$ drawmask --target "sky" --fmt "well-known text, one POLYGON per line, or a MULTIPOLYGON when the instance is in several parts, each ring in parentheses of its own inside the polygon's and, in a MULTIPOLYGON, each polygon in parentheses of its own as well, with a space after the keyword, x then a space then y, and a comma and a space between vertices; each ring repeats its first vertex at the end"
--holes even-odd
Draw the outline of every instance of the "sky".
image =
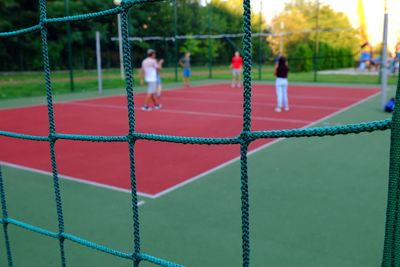
MULTIPOLYGON (((383 36, 384 6, 384 0, 364 0, 365 15, 367 26, 367 30, 369 34, 371 42, 374 45, 382 42, 383 36)), ((389 49, 393 51, 396 43, 400 38, 400 0, 388 0, 389 22, 389 49)), ((358 27, 359 25, 357 13, 357 0, 320 0, 320 3, 330 5, 334 10, 345 13, 349 18, 354 27, 358 27)), ((289 0, 262 0, 263 13, 269 23, 273 17, 281 11, 282 11, 285 3, 292 2, 289 0)), ((260 0, 250 0, 255 12, 259 12, 260 4, 260 0)))

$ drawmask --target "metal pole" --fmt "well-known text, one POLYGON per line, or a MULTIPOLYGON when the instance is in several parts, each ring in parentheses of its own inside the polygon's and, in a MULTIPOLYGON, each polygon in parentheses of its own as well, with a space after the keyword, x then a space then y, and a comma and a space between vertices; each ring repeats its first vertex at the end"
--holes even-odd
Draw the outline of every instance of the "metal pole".
POLYGON ((117 16, 118 22, 118 36, 119 48, 120 66, 121 78, 124 79, 125 79, 124 65, 123 62, 123 55, 122 38, 121 21, 121 14, 118 14, 118 18, 117 16))
POLYGON ((174 11, 174 18, 173 22, 174 36, 174 44, 175 62, 175 82, 179 81, 178 80, 178 69, 179 65, 178 50, 178 43, 177 34, 178 36, 177 29, 177 0, 175 0, 173 1, 174 11))
POLYGON ((213 78, 212 77, 212 58, 211 41, 211 5, 211 0, 209 0, 208 3, 208 36, 208 57, 209 75, 209 79, 213 78))
MULTIPOLYGON (((68 63, 69 74, 70 86, 70 91, 73 92, 74 90, 74 83, 72 61, 72 45, 71 30, 71 26, 69 21, 67 24, 67 43, 68 63)), ((69 16, 69 0, 64 0, 64 12, 65 16, 69 16)))
POLYGON ((102 78, 101 55, 101 49, 100 36, 100 32, 98 31, 96 31, 96 53, 97 65, 98 83, 98 90, 99 94, 102 94, 103 86, 102 82, 102 78))
POLYGON ((317 61, 319 50, 319 11, 319 4, 320 6, 319 0, 317 0, 317 5, 316 24, 316 33, 314 49, 313 63, 314 67, 314 82, 317 82, 318 68, 318 61, 317 61))
POLYGON ((259 59, 259 66, 258 70, 259 74, 259 80, 263 79, 262 78, 262 46, 262 35, 261 37, 262 29, 262 0, 260 0, 260 10, 259 14, 260 18, 259 19, 259 34, 260 32, 259 41, 259 53, 258 51, 259 59))
POLYGON ((383 43, 382 55, 381 72, 381 107, 383 111, 384 109, 386 104, 387 96, 387 88, 388 82, 387 77, 388 79, 387 72, 387 66, 388 46, 388 17, 387 0, 385 0, 384 5, 385 5, 384 10, 384 22, 383 43))

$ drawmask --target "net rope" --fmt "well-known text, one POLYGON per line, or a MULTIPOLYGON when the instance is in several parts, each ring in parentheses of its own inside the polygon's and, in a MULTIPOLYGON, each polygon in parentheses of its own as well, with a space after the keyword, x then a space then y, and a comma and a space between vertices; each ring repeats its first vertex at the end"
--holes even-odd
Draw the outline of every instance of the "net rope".
MULTIPOLYGON (((13 266, 12 245, 8 227, 12 225, 53 238, 58 239, 60 254, 61 266, 67 266, 67 254, 65 250, 65 244, 66 240, 106 253, 131 260, 134 266, 138 266, 142 260, 161 266, 184 266, 141 252, 139 216, 134 153, 136 140, 146 140, 186 144, 217 145, 240 144, 241 182, 242 266, 250 266, 250 235, 248 174, 247 159, 248 147, 255 140, 266 138, 294 138, 357 134, 367 132, 391 130, 390 166, 384 248, 382 262, 383 267, 400 266, 400 230, 399 223, 400 175, 400 105, 396 105, 392 119, 329 127, 264 131, 251 131, 251 103, 252 91, 251 70, 252 66, 251 49, 252 41, 250 0, 243 0, 244 11, 243 16, 244 71, 243 86, 243 127, 240 135, 228 138, 204 138, 151 134, 136 132, 135 125, 134 98, 133 78, 131 60, 132 55, 129 43, 128 20, 128 11, 138 5, 162 1, 158 0, 123 0, 120 6, 102 11, 72 16, 53 18, 47 18, 46 0, 39 0, 40 10, 40 20, 38 25, 14 31, 0 33, 0 37, 12 37, 34 32, 40 32, 42 43, 43 65, 48 112, 49 130, 48 136, 38 136, 4 131, 0 130, 0 136, 49 143, 53 182, 58 223, 58 232, 53 232, 9 217, 6 199, 6 192, 0 165, 0 196, 2 211, 0 222, 3 227, 4 237, 8 266, 13 266), (48 50, 47 28, 49 24, 66 23, 77 21, 86 21, 97 18, 121 13, 123 50, 123 60, 125 72, 126 90, 128 105, 128 117, 129 131, 127 135, 121 136, 111 136, 64 134, 57 133, 55 123, 51 77, 48 50), (124 142, 129 144, 131 195, 133 231, 133 252, 129 253, 110 248, 65 232, 62 201, 57 166, 55 145, 58 140, 70 140, 86 142, 124 142)), ((396 102, 400 104, 400 80, 399 78, 396 95, 396 102)))
MULTIPOLYGON (((237 38, 241 38, 245 35, 242 33, 225 33, 221 34, 209 34, 211 35, 205 34, 186 35, 168 36, 155 36, 137 37, 139 36, 129 37, 129 41, 147 42, 145 41, 170 41, 174 42, 175 40, 200 39, 214 39, 237 38)), ((273 33, 268 33, 252 32, 252 38, 261 37, 272 37, 289 36, 298 34, 302 34, 320 32, 320 33, 325 32, 339 32, 348 31, 352 29, 340 28, 334 29, 330 28, 317 29, 319 30, 312 29, 308 29, 300 31, 289 32, 273 33)), ((111 40, 113 41, 117 41, 120 39, 117 37, 112 37, 111 40)))

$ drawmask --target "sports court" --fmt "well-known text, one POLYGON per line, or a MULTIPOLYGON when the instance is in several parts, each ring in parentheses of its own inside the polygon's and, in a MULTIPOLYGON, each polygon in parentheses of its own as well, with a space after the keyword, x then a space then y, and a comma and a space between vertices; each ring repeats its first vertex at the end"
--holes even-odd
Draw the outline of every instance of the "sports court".
MULTIPOLYGON (((292 140, 264 139, 254 142, 250 148, 249 167, 253 234, 254 264, 276 265, 279 261, 286 266, 364 266, 380 260, 386 188, 387 164, 388 133, 378 133, 325 138, 292 140), (288 249, 292 252, 291 257, 283 257, 288 249)), ((235 144, 218 146, 167 143, 139 139, 135 149, 142 241, 144 249, 163 258, 189 266, 219 266, 223 265, 240 266, 240 210, 236 204, 239 198, 239 146, 235 144), (208 249, 211 257, 203 257, 208 249)), ((132 231, 130 210, 129 169, 128 149, 126 143, 111 143, 59 140, 56 145, 57 158, 67 232, 110 248, 130 251, 132 239, 126 233, 132 231)), ((164 107, 160 110, 148 112, 140 110, 144 94, 135 94, 136 129, 140 133, 195 137, 230 137, 238 135, 242 126, 241 110, 243 89, 231 88, 229 83, 210 83, 186 88, 176 87, 164 91, 162 97, 164 107)), ((274 111, 274 87, 270 84, 255 83, 253 87, 253 130, 286 129, 347 124, 360 121, 382 119, 382 114, 373 109, 379 99, 376 88, 339 86, 291 85, 291 111, 278 113, 274 111)), ((53 203, 52 180, 48 146, 46 142, 22 140, 1 136, 1 155, 5 185, 19 190, 10 190, 7 195, 12 217, 56 232, 57 224, 53 203)), ((116 96, 69 99, 60 98, 54 103, 56 128, 60 134, 76 133, 80 135, 125 136, 128 130, 126 96, 116 96)), ((15 260, 25 266, 29 262, 38 265, 59 264, 57 244, 51 239, 12 227, 15 260), (34 248, 25 247, 26 237, 40 245, 34 248), (29 260, 24 255, 31 255, 29 260)), ((47 136, 46 105, 28 105, 0 110, 1 125, 8 125, 5 130, 35 136, 47 136)), ((129 261, 99 252, 70 243, 68 248, 69 265, 128 266, 129 261)))
MULTIPOLYGON (((18 0, 0 5, 0 44, 5 44, 0 57, 0 201, 1 210, 0 266, 71 266, 200 267, 207 266, 348 267, 399 266, 400 182, 400 108, 397 104, 393 114, 383 112, 387 99, 396 94, 396 102, 400 102, 399 83, 395 87, 398 64, 390 67, 379 63, 388 62, 388 5, 382 5, 382 27, 386 33, 378 50, 370 44, 363 1, 351 1, 353 14, 344 13, 324 1, 252 1, 216 0, 198 1, 116 0, 107 4, 99 0, 81 1, 68 0, 40 1, 26 8, 18 0), (144 77, 150 94, 154 92, 157 79, 165 85, 160 100, 163 108, 146 112, 144 77), (372 64, 381 70, 381 75, 348 75, 334 72, 322 75, 322 70, 335 71, 353 67, 362 72, 368 72, 372 64), (289 108, 276 102, 284 92, 277 90, 289 79, 289 108), (280 5, 281 10, 267 20, 266 13, 280 5), (349 17, 359 19, 359 28, 353 25, 349 17), (232 87, 236 78, 241 88, 232 87), (183 73, 184 84, 178 80, 183 73)), ((398 53, 392 63, 400 63, 400 44, 395 49, 398 53)))
MULTIPOLYGON (((180 88, 166 91, 162 97, 164 107, 159 111, 146 112, 139 110, 145 94, 137 94, 135 100, 138 105, 135 109, 137 116, 136 128, 139 133, 146 133, 195 137, 230 137, 239 135, 242 127, 242 89, 231 88, 229 84, 212 84, 205 86, 198 86, 187 89, 180 88)), ((138 192, 146 197, 156 197, 235 159, 239 156, 239 147, 234 144, 223 148, 206 146, 193 146, 147 141, 139 141, 136 148, 138 192)), ((291 111, 279 113, 274 112, 275 100, 274 85, 259 85, 253 86, 253 131, 289 129, 307 127, 315 124, 325 118, 349 108, 377 94, 377 89, 348 88, 342 87, 300 86, 291 86, 291 111)), ((126 155, 127 144, 85 143, 62 140, 57 145, 59 174, 68 178, 123 190, 130 190, 129 172, 129 159, 126 155)), ((115 96, 56 103, 54 108, 58 133, 68 134, 118 136, 125 136, 128 131, 128 116, 126 98, 122 96, 115 96)), ((2 138, 2 150, 0 154, 2 162, 51 173, 46 143, 2 138)), ((47 129, 46 114, 47 110, 45 105, 1 110, 0 123, 6 126, 5 131, 18 132, 30 135, 46 135, 47 129)), ((261 140, 251 145, 251 151, 258 149, 275 140, 261 140)))
MULTIPOLYGON (((253 230, 254 263, 274 265, 283 261, 286 267, 296 263, 300 266, 360 266, 379 261, 383 225, 386 179, 379 179, 387 175, 382 166, 387 164, 387 146, 379 145, 388 133, 377 133, 365 135, 324 138, 316 143, 302 139, 275 143, 280 139, 261 139, 252 144, 249 159, 253 230), (293 252, 291 257, 280 259, 288 248, 293 252), (368 177, 368 183, 362 186, 363 177, 368 177), (367 250, 372 252, 369 257, 362 256, 367 250), (325 249, 315 247, 316 244, 325 244, 325 249), (354 188, 363 189, 356 196, 354 188), (297 229, 288 232, 287 227, 297 229), (316 261, 310 264, 310 256, 316 261), (354 167, 348 169, 346 162, 354 167)), ((135 152, 141 226, 143 235, 142 244, 149 252, 169 260, 189 266, 203 266, 240 265, 240 228, 238 224, 240 208, 231 204, 239 199, 239 144, 215 146, 167 143, 139 139, 135 152), (211 249, 210 259, 204 256, 211 249), (227 241, 237 244, 231 247, 227 241)), ((63 197, 65 219, 68 224, 68 232, 113 249, 130 250, 131 242, 126 233, 131 231, 129 208, 129 161, 126 143, 83 142, 60 140, 56 144, 57 160, 63 197)), ((144 93, 135 94, 137 132, 194 137, 230 137, 239 135, 242 125, 241 108, 243 89, 233 88, 227 83, 213 83, 184 88, 178 87, 163 91, 161 110, 147 112, 140 110, 144 93)), ((290 112, 274 112, 274 86, 270 84, 253 84, 253 130, 286 129, 354 123, 366 119, 380 119, 382 114, 372 111, 378 97, 376 88, 310 85, 291 85, 290 112)), ((1 136, 1 155, 5 185, 18 188, 7 193, 11 216, 34 225, 56 230, 57 224, 54 214, 51 170, 47 142, 29 141, 1 136)), ((126 95, 55 101, 55 128, 62 134, 76 133, 82 135, 125 136, 128 130, 127 120, 126 95)), ((36 136, 47 136, 46 106, 38 105, 30 106, 1 109, 1 125, 8 125, 5 130, 36 136)), ((31 255, 34 264, 60 264, 54 240, 34 234, 28 234, 48 252, 44 258, 42 248, 32 249, 22 245, 29 232, 13 231, 15 254, 22 265, 27 263, 25 255, 31 255)), ((127 266, 128 261, 97 252, 76 245, 67 248, 69 261, 71 265, 127 266)))

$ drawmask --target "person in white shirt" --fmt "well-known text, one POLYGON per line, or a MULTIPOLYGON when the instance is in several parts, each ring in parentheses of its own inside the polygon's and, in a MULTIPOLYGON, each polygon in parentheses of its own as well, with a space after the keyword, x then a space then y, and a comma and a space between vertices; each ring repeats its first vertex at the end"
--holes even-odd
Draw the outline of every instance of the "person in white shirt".
POLYGON ((144 85, 145 81, 147 85, 147 94, 144 100, 144 104, 141 110, 147 111, 151 111, 152 109, 149 105, 151 100, 154 104, 154 109, 159 110, 162 106, 158 101, 156 96, 157 88, 157 73, 161 68, 163 60, 157 62, 156 57, 156 51, 150 48, 147 52, 147 58, 142 61, 142 65, 140 73, 141 81, 141 85, 144 85))

